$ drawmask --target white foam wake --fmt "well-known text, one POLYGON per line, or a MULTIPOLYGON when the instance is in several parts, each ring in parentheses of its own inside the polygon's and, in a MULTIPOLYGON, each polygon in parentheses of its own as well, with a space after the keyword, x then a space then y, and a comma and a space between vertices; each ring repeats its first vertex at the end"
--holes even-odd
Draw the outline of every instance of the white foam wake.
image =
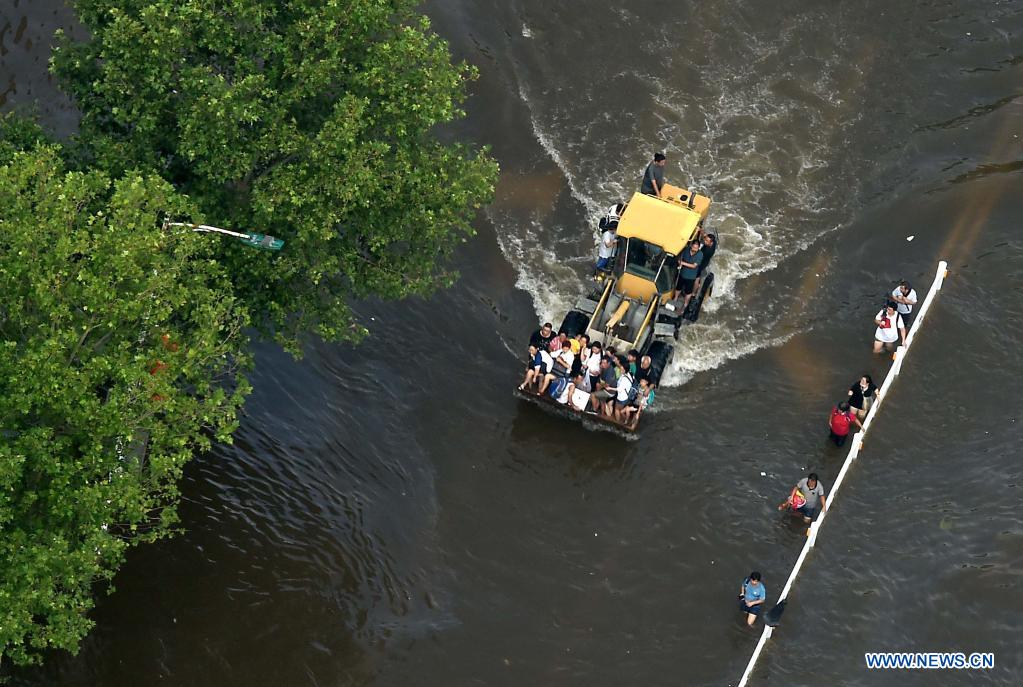
MULTIPOLYGON (((714 259, 715 291, 699 324, 683 329, 673 364, 663 382, 669 386, 683 384, 696 374, 766 347, 782 344, 791 334, 781 334, 770 315, 734 316, 754 309, 742 302, 738 285, 750 276, 768 272, 839 225, 855 183, 835 184, 832 143, 852 120, 829 120, 830 110, 817 112, 767 87, 766 83, 796 79, 785 71, 787 62, 776 58, 777 47, 756 44, 753 58, 769 63, 770 75, 752 74, 750 68, 711 63, 702 67, 708 83, 717 85, 718 93, 698 99, 660 75, 625 73, 591 83, 544 84, 544 96, 535 98, 517 69, 519 95, 528 110, 534 136, 549 158, 563 171, 572 198, 580 205, 579 227, 565 227, 535 211, 526 219, 513 212, 491 211, 501 248, 518 271, 517 285, 531 295, 540 318, 558 323, 584 288, 589 265, 594 261, 596 237, 591 228, 606 206, 630 195, 640 174, 623 175, 620 169, 639 160, 644 166, 650 150, 665 150, 669 157, 669 179, 700 190, 714 199, 707 227, 720 236, 720 248, 714 259), (608 82, 631 78, 646 85, 658 117, 657 141, 628 138, 609 142, 604 135, 610 128, 636 137, 631 114, 592 110, 584 104, 599 100, 608 82)), ((798 83, 823 102, 835 104, 845 97, 826 77, 798 83)))

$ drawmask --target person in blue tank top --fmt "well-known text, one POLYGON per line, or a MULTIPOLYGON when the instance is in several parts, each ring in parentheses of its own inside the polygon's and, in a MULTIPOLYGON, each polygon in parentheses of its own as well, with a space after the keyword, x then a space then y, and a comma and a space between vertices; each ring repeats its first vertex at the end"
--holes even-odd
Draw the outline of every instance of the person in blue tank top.
POLYGON ((748 626, 752 626, 760 613, 766 600, 766 589, 761 580, 761 574, 757 571, 752 571, 748 577, 744 580, 741 586, 739 596, 741 610, 746 614, 746 621, 748 626))

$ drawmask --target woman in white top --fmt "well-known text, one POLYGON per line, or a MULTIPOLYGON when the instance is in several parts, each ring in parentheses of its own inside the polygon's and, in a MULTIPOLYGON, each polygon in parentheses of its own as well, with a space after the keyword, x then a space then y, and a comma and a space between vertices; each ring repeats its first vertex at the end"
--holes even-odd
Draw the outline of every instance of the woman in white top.
POLYGON ((564 377, 569 378, 574 361, 574 355, 571 350, 571 343, 566 339, 562 345, 562 351, 552 354, 553 361, 553 366, 549 373, 545 375, 539 389, 540 394, 545 393, 550 383, 557 377, 564 377))
POLYGON ((613 417, 619 422, 624 422, 626 418, 625 409, 635 397, 636 393, 632 393, 633 386, 635 382, 632 373, 626 370, 622 375, 619 380, 617 388, 617 395, 613 405, 613 417))
POLYGON ((901 341, 902 345, 905 345, 906 332, 904 324, 893 303, 889 303, 875 316, 875 322, 877 326, 873 348, 874 353, 882 353, 885 349, 892 350, 897 342, 901 341))

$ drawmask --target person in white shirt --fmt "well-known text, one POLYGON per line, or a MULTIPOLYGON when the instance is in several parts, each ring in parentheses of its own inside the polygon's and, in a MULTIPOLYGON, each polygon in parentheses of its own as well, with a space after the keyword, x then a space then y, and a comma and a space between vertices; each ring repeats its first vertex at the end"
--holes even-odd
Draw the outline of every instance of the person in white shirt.
POLYGON ((912 314, 914 308, 917 303, 917 294, 908 281, 902 280, 896 288, 891 293, 891 300, 895 302, 897 311, 901 317, 907 330, 911 327, 913 317, 912 314))
MULTIPOLYGON (((613 411, 613 417, 619 422, 624 422, 626 416, 624 411, 626 407, 630 405, 636 394, 632 392, 634 381, 633 374, 626 369, 618 381, 617 394, 614 402, 613 411)), ((610 411, 607 415, 611 415, 610 411)))
POLYGON ((569 404, 572 409, 579 411, 584 411, 588 405, 589 401, 588 375, 584 372, 576 375, 570 383, 566 386, 566 390, 557 401, 562 404, 569 404))
POLYGON ((892 350, 897 342, 901 340, 901 344, 905 346, 906 332, 902 318, 897 312, 895 303, 890 302, 875 316, 874 321, 877 326, 873 348, 874 353, 882 353, 885 349, 892 350))
POLYGON ((601 271, 609 270, 617 241, 616 233, 617 221, 615 223, 606 227, 601 234, 598 250, 598 259, 595 266, 596 270, 601 271))
POLYGON ((553 363, 553 367, 549 373, 545 375, 539 389, 541 395, 546 392, 549 385, 555 378, 560 377, 569 378, 575 357, 571 350, 571 344, 568 340, 564 340, 561 351, 552 355, 553 363))
POLYGON ((627 206, 627 203, 617 203, 617 204, 610 206, 605 216, 605 220, 608 222, 615 222, 619 221, 627 206))

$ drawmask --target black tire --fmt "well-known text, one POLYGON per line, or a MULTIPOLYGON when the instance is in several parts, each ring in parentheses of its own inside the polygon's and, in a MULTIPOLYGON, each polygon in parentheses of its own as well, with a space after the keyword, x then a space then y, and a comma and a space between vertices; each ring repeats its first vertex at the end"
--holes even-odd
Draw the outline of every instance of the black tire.
POLYGON ((565 332, 568 337, 572 338, 579 334, 585 333, 590 320, 590 316, 584 313, 572 310, 565 317, 558 332, 565 332))
POLYGON ((683 316, 687 320, 693 322, 697 321, 701 312, 704 301, 712 296, 714 280, 714 274, 708 271, 703 277, 701 282, 699 294, 691 300, 690 304, 683 316))
POLYGON ((654 341, 649 347, 645 354, 651 356, 651 368, 650 381, 656 384, 660 383, 661 376, 673 357, 673 345, 664 341, 654 341))

